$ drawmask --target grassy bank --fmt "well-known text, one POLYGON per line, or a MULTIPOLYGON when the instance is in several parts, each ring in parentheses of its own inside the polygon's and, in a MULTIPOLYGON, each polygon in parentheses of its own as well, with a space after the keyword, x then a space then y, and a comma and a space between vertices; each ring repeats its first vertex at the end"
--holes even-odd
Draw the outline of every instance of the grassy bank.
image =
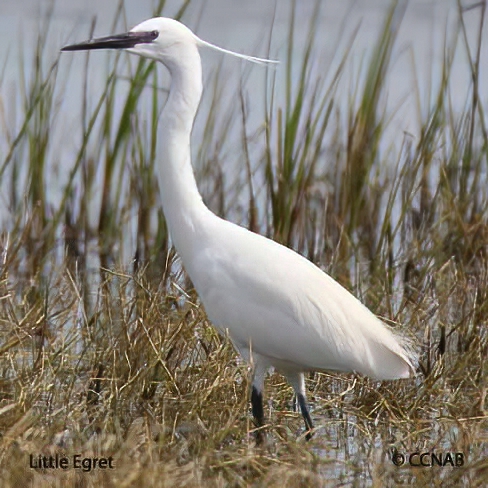
MULTIPOLYGON (((488 307, 487 131, 479 90, 483 21, 474 44, 467 40, 463 6, 459 3, 457 32, 446 40, 439 84, 426 88, 435 97, 419 110, 418 136, 402 135, 402 141, 387 141, 390 114, 385 113, 386 82, 404 7, 401 1, 389 10, 365 65, 365 76, 353 83, 344 77, 354 39, 346 43, 331 74, 328 65, 317 71, 317 14, 312 17, 304 50, 297 50, 295 18, 291 9, 286 59, 279 71, 270 71, 260 128, 250 127, 245 88, 236 86, 235 106, 229 110, 219 104, 219 82, 208 88, 204 96, 213 97, 201 141, 195 141, 196 166, 210 206, 223 217, 242 220, 252 229, 290 246, 320 265, 380 316, 411 338, 420 356, 418 376, 413 380, 378 383, 355 375, 313 374, 306 379, 317 432, 310 442, 304 442, 301 417, 292 409, 292 389, 275 373, 266 384, 269 443, 264 449, 254 446, 249 405, 249 372, 226 339, 215 334, 170 245, 164 219, 158 206, 153 171, 158 162, 158 121, 167 91, 153 63, 112 55, 105 85, 93 100, 87 56, 77 148, 70 161, 56 161, 52 145, 64 135, 59 119, 66 89, 59 59, 46 51, 50 20, 45 22, 28 71, 28 56, 20 62, 17 103, 21 110, 14 125, 0 104, 0 180, 4 210, 0 239, 0 486, 366 486, 484 486, 488 471, 487 399, 488 307), (111 458, 112 469, 33 469, 31 456, 57 456, 68 457, 111 458), (391 462, 414 452, 452 455, 458 466, 412 467, 391 462), (471 83, 464 87, 452 86, 453 55, 459 50, 466 52, 471 83), (238 128, 232 151, 239 154, 243 170, 236 176, 225 171, 226 147, 219 142, 232 135, 231 128, 238 128), (451 91, 463 89, 467 103, 462 112, 452 109, 451 91), (346 109, 337 102, 338 85, 346 83, 353 87, 346 109), (53 202, 56 168, 62 165, 66 177, 53 202), (286 78, 283 98, 274 81, 279 75, 286 78)), ((123 23, 123 9, 115 14, 114 25, 123 23)), ((8 97, 0 78, 0 99, 8 97)), ((485 4, 476 8, 483 20, 485 4)), ((164 13, 164 0, 154 14, 164 13)))

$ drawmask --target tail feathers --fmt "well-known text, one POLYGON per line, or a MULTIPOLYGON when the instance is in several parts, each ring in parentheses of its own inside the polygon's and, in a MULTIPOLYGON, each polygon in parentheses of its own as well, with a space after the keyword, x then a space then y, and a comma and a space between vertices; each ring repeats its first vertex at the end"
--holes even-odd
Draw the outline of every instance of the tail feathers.
POLYGON ((395 341, 390 348, 384 343, 376 345, 372 363, 372 371, 368 374, 379 380, 387 380, 394 379, 409 378, 414 376, 417 364, 417 359, 408 341, 403 338, 395 337, 395 341))

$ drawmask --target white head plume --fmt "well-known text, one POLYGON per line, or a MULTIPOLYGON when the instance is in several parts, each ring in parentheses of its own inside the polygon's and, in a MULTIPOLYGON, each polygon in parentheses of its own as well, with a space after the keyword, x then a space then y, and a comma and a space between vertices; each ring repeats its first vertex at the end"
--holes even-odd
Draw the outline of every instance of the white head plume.
POLYGON ((235 57, 239 58, 258 64, 266 65, 267 64, 279 64, 279 61, 247 55, 228 50, 215 45, 205 41, 195 36, 196 41, 198 46, 207 47, 220 52, 231 55, 235 57))

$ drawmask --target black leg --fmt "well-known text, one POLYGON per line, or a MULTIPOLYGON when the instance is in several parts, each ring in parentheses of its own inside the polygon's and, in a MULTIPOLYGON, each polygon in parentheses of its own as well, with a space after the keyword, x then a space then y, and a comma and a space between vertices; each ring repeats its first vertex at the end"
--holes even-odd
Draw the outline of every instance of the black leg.
POLYGON ((297 397, 298 403, 300 407, 303 418, 305 423, 305 427, 307 431, 306 438, 308 440, 310 440, 312 436, 311 430, 313 429, 313 425, 308 409, 304 395, 298 392, 297 397))
POLYGON ((259 429, 256 432, 256 440, 257 444, 262 444, 265 439, 265 434, 262 428, 265 423, 264 418, 263 397, 262 392, 258 390, 254 385, 252 388, 251 399, 252 411, 256 427, 259 429))

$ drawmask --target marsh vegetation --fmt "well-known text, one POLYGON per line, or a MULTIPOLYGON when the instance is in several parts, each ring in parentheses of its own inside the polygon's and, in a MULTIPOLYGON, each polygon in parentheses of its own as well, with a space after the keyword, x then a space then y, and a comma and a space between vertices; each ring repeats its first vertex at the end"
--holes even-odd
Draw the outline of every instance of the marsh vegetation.
MULTIPOLYGON (((150 62, 113 54, 105 86, 91 99, 88 55, 76 152, 69 161, 52 161, 52 145, 67 136, 57 121, 66 89, 57 53, 48 52, 49 18, 41 31, 33 57, 20 61, 15 125, 0 103, 0 180, 3 210, 0 243, 0 485, 5 486, 287 486, 485 486, 488 475, 487 394, 488 314, 488 137, 486 115, 479 92, 485 1, 475 7, 480 19, 476 43, 469 42, 460 0, 456 34, 446 39, 439 82, 427 88, 433 95, 426 107, 418 96, 418 132, 388 141, 390 115, 384 111, 385 82, 405 4, 392 4, 360 80, 343 80, 351 49, 337 53, 341 62, 317 70, 316 14, 311 19, 305 51, 297 53, 293 9, 290 14, 287 54, 280 71, 269 71, 261 126, 249 128, 246 85, 236 86, 233 108, 220 106, 218 73, 204 95, 212 100, 200 141, 194 141, 195 166, 205 200, 215 212, 292 247, 323 268, 385 320, 413 340, 421 358, 416 379, 378 383, 356 375, 314 373, 306 379, 317 432, 310 442, 304 442, 300 415, 292 410, 292 389, 275 373, 266 384, 269 443, 264 449, 255 446, 249 406, 249 372, 228 341, 213 330, 172 248, 158 201, 153 171, 158 162, 158 121, 166 94, 159 70, 150 62), (57 454, 113 458, 115 469, 98 469, 91 472, 29 469, 29 456, 57 454), (393 465, 392 454, 413 452, 464 453, 464 465, 428 468, 393 465), (462 49, 471 81, 467 86, 452 86, 452 59, 462 49), (226 171, 226 147, 221 143, 230 133, 242 166, 237 174, 226 171), (347 108, 336 103, 337 86, 347 82, 352 88, 347 108), (464 89, 465 110, 453 110, 451 91, 464 89), (62 187, 53 190, 54 175, 61 167, 66 177, 62 187), (286 76, 284 95, 275 88, 276 76, 286 76)), ((0 78, 0 101, 7 96, 0 78)), ((164 14, 164 0, 153 14, 164 14)), ((179 16, 184 16, 188 1, 183 3, 179 16)), ((124 12, 117 11, 114 26, 124 12)))

